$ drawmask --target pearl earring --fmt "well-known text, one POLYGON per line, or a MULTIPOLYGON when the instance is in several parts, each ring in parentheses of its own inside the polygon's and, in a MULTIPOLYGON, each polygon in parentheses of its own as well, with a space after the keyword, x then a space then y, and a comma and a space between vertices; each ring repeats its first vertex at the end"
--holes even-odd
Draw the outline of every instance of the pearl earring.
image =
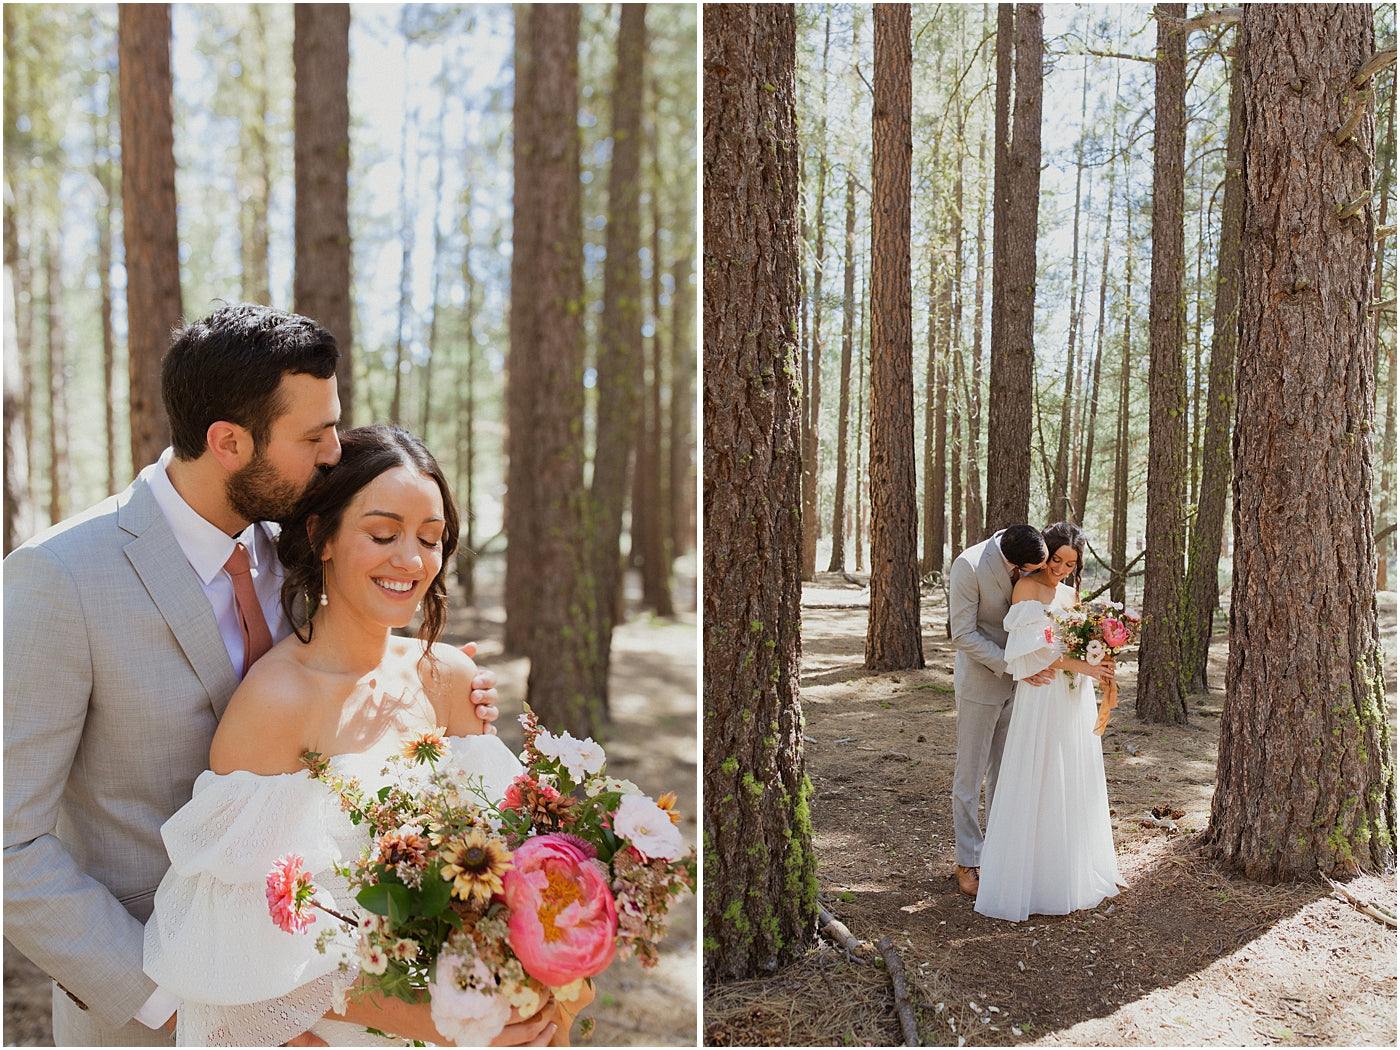
POLYGON ((319 603, 320 607, 326 607, 328 604, 328 599, 326 593, 322 592, 320 596, 319 603))

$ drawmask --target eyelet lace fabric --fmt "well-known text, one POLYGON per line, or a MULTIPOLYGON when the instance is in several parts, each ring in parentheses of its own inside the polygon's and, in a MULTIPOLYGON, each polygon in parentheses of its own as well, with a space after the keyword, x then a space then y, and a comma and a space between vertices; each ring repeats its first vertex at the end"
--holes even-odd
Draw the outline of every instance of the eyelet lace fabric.
MULTIPOLYGON (((366 831, 351 824, 328 787, 304 773, 263 776, 241 771, 220 775, 208 770, 197 779, 191 800, 161 828, 172 865, 158 889, 153 914, 145 930, 145 970, 154 981, 180 998, 177 1037, 179 1045, 275 1046, 310 1029, 333 1045, 394 1045, 352 1024, 321 1020, 333 1002, 337 982, 346 988, 356 979, 355 934, 323 912, 304 933, 287 934, 271 922, 264 882, 276 859, 292 852, 302 857, 318 888, 317 901, 353 918, 360 913, 345 881, 334 873, 333 864, 352 862, 369 843, 366 831), (318 935, 328 929, 336 932, 324 953, 317 950, 318 935)), ((498 800, 521 767, 513 754, 494 736, 452 738, 449 767, 481 777, 485 791, 498 800)), ((383 771, 397 741, 365 753, 334 756, 331 761, 339 773, 358 777, 368 789, 390 781, 383 771)))

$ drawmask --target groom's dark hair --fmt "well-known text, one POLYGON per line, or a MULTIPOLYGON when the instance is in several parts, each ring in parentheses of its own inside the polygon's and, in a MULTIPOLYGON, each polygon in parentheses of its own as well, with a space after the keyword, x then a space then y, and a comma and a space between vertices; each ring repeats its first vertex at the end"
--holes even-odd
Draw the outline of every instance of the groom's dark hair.
POLYGON ((1019 566, 1044 563, 1048 556, 1047 546, 1040 530, 1028 524, 1012 524, 1004 530, 999 541, 1003 557, 1015 566, 1019 566))
POLYGON ((203 319, 185 324, 177 330, 162 363, 162 396, 169 421, 174 455, 183 460, 197 459, 204 453, 209 426, 225 420, 247 428, 259 449, 268 441, 274 420, 286 410, 278 393, 282 375, 304 373, 323 379, 333 377, 340 354, 332 334, 308 318, 258 304, 241 303, 224 306, 203 319))

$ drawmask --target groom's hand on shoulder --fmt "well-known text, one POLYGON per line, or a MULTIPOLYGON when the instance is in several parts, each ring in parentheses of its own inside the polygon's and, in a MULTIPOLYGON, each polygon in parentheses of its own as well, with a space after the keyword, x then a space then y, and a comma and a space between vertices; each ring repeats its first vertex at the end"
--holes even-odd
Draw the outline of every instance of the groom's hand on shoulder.
MULTIPOLYGON (((499 718, 498 697, 496 686, 496 676, 494 672, 477 667, 477 673, 471 684, 473 701, 477 715, 483 722, 482 734, 497 735, 497 730, 494 723, 499 718)), ((470 658, 474 659, 477 651, 477 643, 469 642, 461 647, 462 652, 470 658)))

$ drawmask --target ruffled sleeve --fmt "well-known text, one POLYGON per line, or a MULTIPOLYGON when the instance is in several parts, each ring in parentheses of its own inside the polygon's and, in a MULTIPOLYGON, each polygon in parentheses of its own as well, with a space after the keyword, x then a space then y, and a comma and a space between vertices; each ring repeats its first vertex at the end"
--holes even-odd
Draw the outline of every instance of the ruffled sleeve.
POLYGON ((1012 605, 1002 624, 1008 632, 1005 654, 1008 673, 1016 680, 1020 681, 1045 669, 1061 655, 1061 651, 1054 639, 1051 622, 1044 605, 1040 601, 1026 600, 1012 605))
MULTIPOLYGON (((288 934, 272 923, 266 897, 266 877, 276 859, 290 853, 300 855, 318 887, 317 901, 347 913, 354 902, 337 902, 326 887, 342 854, 328 827, 331 819, 341 817, 328 789, 304 773, 264 776, 238 771, 224 775, 206 772, 197 779, 191 800, 161 828, 172 865, 158 888, 153 914, 145 929, 145 970, 153 980, 180 998, 181 1040, 210 1038, 182 1030, 206 1006, 217 1008, 246 1005, 291 996, 276 1012, 286 1014, 291 1001, 309 1000, 280 1021, 294 1027, 284 1039, 308 1029, 307 1017, 319 1017, 330 1004, 331 986, 326 977, 339 969, 353 942, 344 932, 323 953, 317 949, 317 934, 328 928, 344 931, 342 925, 320 911, 306 933, 288 934)), ((253 1046, 252 1033, 233 1030, 226 1035, 253 1046)))
POLYGON ((493 802, 500 802, 513 779, 524 771, 518 759, 496 735, 482 735, 449 738, 453 768, 461 770, 468 781, 474 783, 480 778, 482 793, 493 802))

